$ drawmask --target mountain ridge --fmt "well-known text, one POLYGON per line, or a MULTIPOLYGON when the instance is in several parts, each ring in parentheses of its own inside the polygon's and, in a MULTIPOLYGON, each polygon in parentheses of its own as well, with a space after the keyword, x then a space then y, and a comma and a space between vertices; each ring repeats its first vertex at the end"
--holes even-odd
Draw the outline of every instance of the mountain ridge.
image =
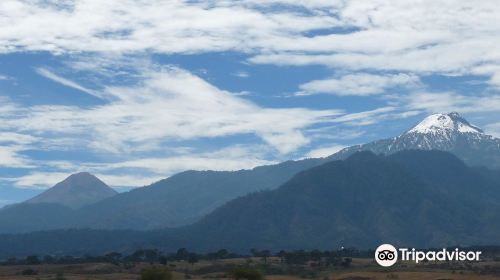
POLYGON ((11 255, 30 253, 44 254, 57 252, 66 254, 103 253, 109 251, 131 251, 138 248, 155 248, 171 252, 183 247, 200 252, 216 250, 223 248, 238 252, 246 252, 251 248, 278 250, 309 249, 329 249, 347 246, 370 248, 385 242, 399 246, 422 247, 438 247, 464 245, 500 244, 500 218, 497 214, 500 209, 500 181, 498 177, 489 176, 488 169, 469 167, 449 152, 413 150, 385 156, 366 152, 357 153, 345 160, 331 161, 301 172, 276 189, 252 193, 228 202, 194 224, 175 229, 155 230, 142 232, 126 230, 62 230, 0 236, 0 252, 5 255, 11 255), (14 247, 21 239, 24 243, 14 247), (114 238, 119 233, 120 239, 114 238))

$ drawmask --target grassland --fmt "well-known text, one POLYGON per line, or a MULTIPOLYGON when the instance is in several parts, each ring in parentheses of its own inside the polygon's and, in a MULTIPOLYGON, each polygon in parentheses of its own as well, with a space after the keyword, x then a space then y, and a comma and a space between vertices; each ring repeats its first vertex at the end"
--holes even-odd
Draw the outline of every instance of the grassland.
MULTIPOLYGON (((381 279, 402 279, 415 280, 419 279, 446 280, 454 279, 459 280, 479 279, 486 280, 500 279, 500 262, 491 260, 477 263, 426 263, 417 265, 404 263, 388 269, 382 268, 375 264, 372 259, 355 258, 348 267, 321 267, 314 263, 308 263, 304 265, 286 265, 278 257, 273 257, 266 260, 259 258, 241 258, 207 261, 203 261, 193 264, 183 261, 169 262, 166 266, 173 272, 174 280, 192 279, 215 280, 231 279, 231 271, 236 267, 242 266, 255 268, 263 272, 267 280, 311 279, 328 280, 358 280, 381 279)), ((160 266, 160 264, 140 263, 122 264, 100 263, 86 263, 84 264, 55 264, 33 265, 8 265, 0 266, 0 279, 10 280, 23 279, 73 279, 77 280, 98 279, 112 279, 117 280, 140 279, 140 272, 151 265, 160 266), (36 275, 22 275, 30 270, 36 272, 36 275)))

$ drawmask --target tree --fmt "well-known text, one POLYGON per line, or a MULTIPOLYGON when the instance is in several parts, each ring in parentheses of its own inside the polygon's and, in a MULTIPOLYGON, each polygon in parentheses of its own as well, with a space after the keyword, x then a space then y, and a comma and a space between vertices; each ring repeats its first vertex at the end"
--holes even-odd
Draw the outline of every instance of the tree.
POLYGON ((188 259, 188 261, 193 267, 195 263, 198 262, 198 255, 195 253, 190 253, 188 259))
POLYGON ((264 262, 264 264, 268 264, 267 263, 268 258, 272 255, 271 254, 270 250, 264 250, 260 252, 260 256, 261 256, 264 262))
POLYGON ((144 250, 145 261, 150 262, 148 263, 153 263, 158 260, 159 253, 158 250, 154 249, 155 250, 150 249, 148 250, 144 250))
POLYGON ((140 262, 144 260, 145 253, 144 250, 136 250, 130 257, 130 259, 134 262, 140 262))
POLYGON ((222 259, 226 258, 229 253, 226 249, 222 249, 220 250, 215 253, 215 257, 218 259, 222 259))
POLYGON ((28 256, 26 259, 26 264, 31 265, 36 265, 41 263, 38 257, 39 256, 28 256))
POLYGON ((323 255, 324 254, 320 251, 316 249, 316 250, 311 251, 310 256, 311 254, 311 260, 316 261, 320 261, 323 255))
POLYGON ((159 259, 159 263, 166 266, 168 262, 168 258, 165 256, 160 256, 159 259))
POLYGON ((47 264, 51 264, 56 262, 56 259, 53 257, 49 255, 45 255, 43 258, 43 263, 47 264))
POLYGON ((287 254, 286 251, 282 250, 280 250, 277 255, 278 256, 280 257, 280 262, 283 263, 284 263, 286 255, 287 254))
POLYGON ((261 272, 255 269, 240 267, 238 268, 237 268, 233 271, 232 275, 235 280, 245 279, 250 280, 263 280, 264 278, 261 272))
POLYGON ((26 268, 28 269, 23 270, 21 274, 24 275, 38 275, 38 272, 30 268, 26 268))
POLYGON ((251 248, 250 250, 251 254, 255 257, 258 257, 259 253, 259 251, 255 248, 251 248))
POLYGON ((119 262, 122 256, 120 253, 114 252, 112 252, 107 254, 106 253, 105 257, 108 261, 115 264, 119 262))
POLYGON ((303 250, 299 250, 297 251, 285 253, 285 262, 288 264, 305 264, 310 258, 309 254, 303 250))
POLYGON ((352 261, 352 259, 350 258, 344 258, 341 264, 342 266, 347 268, 348 267, 351 265, 352 261))
POLYGON ((141 273, 141 280, 172 280, 173 276, 171 272, 165 268, 155 267, 148 267, 150 268, 143 269, 141 273))
POLYGON ((187 249, 185 248, 179 248, 177 251, 176 255, 175 256, 176 260, 187 260, 189 256, 189 253, 187 249))

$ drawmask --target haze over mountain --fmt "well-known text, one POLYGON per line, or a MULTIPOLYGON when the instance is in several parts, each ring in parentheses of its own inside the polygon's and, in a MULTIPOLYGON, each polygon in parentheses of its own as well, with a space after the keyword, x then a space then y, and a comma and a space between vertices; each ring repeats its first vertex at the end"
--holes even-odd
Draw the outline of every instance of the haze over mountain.
POLYGON ((389 156, 378 156, 369 152, 357 153, 345 160, 329 162, 299 173, 278 189, 250 194, 230 201, 193 225, 176 229, 145 232, 125 231, 67 230, 0 236, 0 253, 8 255, 31 253, 43 254, 56 252, 75 254, 133 250, 137 248, 153 247, 169 251, 182 247, 198 251, 216 250, 222 248, 243 252, 251 248, 272 249, 333 249, 343 246, 354 246, 360 248, 371 248, 384 242, 400 246, 420 247, 489 244, 500 244, 500 217, 496 214, 500 209, 500 182, 496 172, 485 168, 470 168, 450 153, 435 151, 413 151, 399 152, 389 156))
POLYGON ((297 173, 323 163, 325 159, 309 159, 298 161, 288 161, 281 164, 257 167, 251 170, 229 171, 188 171, 180 173, 146 187, 137 189, 118 195, 83 208, 77 212, 74 221, 79 222, 73 226, 94 228, 117 229, 150 229, 168 227, 175 227, 189 224, 194 222, 230 200, 249 193, 276 188, 291 178, 297 173))
POLYGON ((358 151, 371 151, 377 154, 391 154, 399 151, 415 149, 426 150, 438 150, 451 152, 466 163, 473 166, 486 166, 491 168, 500 169, 500 139, 494 137, 486 134, 479 128, 471 124, 456 112, 445 114, 434 114, 429 116, 414 127, 399 136, 393 138, 380 140, 365 144, 348 147, 329 157, 329 159, 343 159, 358 151))
POLYGON ((28 203, 54 203, 63 205, 74 209, 82 207, 82 206, 92 204, 113 196, 117 194, 115 190, 111 188, 95 176, 87 172, 83 172, 79 173, 73 174, 67 178, 44 192, 25 202, 28 203))
MULTIPOLYGON (((321 164, 338 159, 344 159, 357 151, 367 150, 388 155, 406 149, 443 150, 451 152, 470 165, 496 167, 500 157, 500 140, 484 134, 482 130, 470 124, 456 113, 431 115, 414 127, 398 137, 347 148, 327 158, 289 161, 280 164, 258 167, 251 170, 229 171, 188 171, 177 174, 148 186, 102 199, 94 203, 90 202, 78 209, 61 209, 61 205, 56 206, 43 204, 27 207, 24 203, 13 208, 0 210, 0 221, 3 225, 0 229, 3 233, 66 228, 123 229, 136 229, 140 230, 157 229, 168 227, 177 227, 194 223, 228 201, 252 192, 275 189, 298 173, 321 164), (47 213, 41 219, 41 213, 47 213)), ((29 201, 57 203, 73 208, 81 206, 78 201, 84 201, 86 196, 95 197, 90 194, 78 194, 93 188, 65 188, 66 183, 62 182, 60 187, 51 189, 41 196, 29 201), (73 194, 66 193, 71 189, 73 194)), ((88 174, 82 174, 90 181, 95 181, 93 185, 106 189, 101 181, 88 174)))
POLYGON ((297 173, 323 163, 325 159, 307 159, 299 161, 289 161, 274 165, 257 167, 251 170, 229 171, 188 171, 180 173, 146 187, 136 189, 125 193, 121 193, 94 203, 75 209, 64 207, 56 200, 44 201, 54 203, 22 204, 14 205, 0 210, 0 232, 4 233, 66 228, 128 229, 135 229, 144 230, 158 228, 181 226, 194 222, 230 200, 252 192, 276 188, 288 180, 297 173))
POLYGON ((0 210, 0 232, 26 232, 36 230, 45 230, 69 227, 68 226, 73 220, 76 209, 85 205, 89 205, 113 196, 118 193, 93 175, 86 172, 71 175, 67 178, 46 191, 23 203, 7 206, 0 210))
POLYGON ((449 153, 434 151, 404 151, 385 157, 366 152, 357 153, 345 160, 330 162, 300 173, 277 190, 252 194, 231 201, 177 236, 179 244, 210 250, 223 246, 236 250, 243 250, 251 248, 292 249, 337 248, 341 246, 372 248, 383 242, 405 246, 448 246, 460 244, 500 243, 500 218, 497 214, 500 209, 500 181, 495 178, 492 171, 471 168, 449 153))
POLYGON ((387 140, 383 140, 370 144, 348 148, 326 159, 308 159, 296 161, 290 161, 275 165, 258 167, 254 169, 229 172, 203 171, 191 171, 183 172, 149 186, 118 195, 86 207, 78 211, 70 226, 109 229, 151 229, 167 227, 176 227, 193 223, 231 199, 256 191, 275 189, 299 172, 336 159, 342 159, 358 150, 370 150, 376 153, 390 154, 399 151, 411 149, 439 150, 450 151, 469 164, 496 167, 500 160, 500 140, 484 134, 482 130, 470 124, 457 113, 435 114, 426 118, 420 123, 400 136, 387 140))

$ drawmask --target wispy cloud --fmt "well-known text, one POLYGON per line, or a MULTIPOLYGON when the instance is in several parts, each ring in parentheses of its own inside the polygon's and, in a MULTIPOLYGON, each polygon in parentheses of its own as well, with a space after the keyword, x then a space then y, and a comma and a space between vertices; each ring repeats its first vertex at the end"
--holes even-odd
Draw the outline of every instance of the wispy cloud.
POLYGON ((331 146, 327 146, 318 148, 312 150, 307 153, 306 157, 311 158, 319 158, 326 157, 332 155, 346 147, 347 146, 341 145, 329 145, 331 146))
POLYGON ((50 167, 51 171, 32 171, 25 175, 17 177, 4 178, 0 179, 12 182, 15 187, 25 188, 44 189, 52 186, 66 177, 71 173, 86 171, 92 172, 109 185, 115 187, 141 187, 185 170, 235 170, 248 169, 262 165, 275 163, 275 161, 263 160, 263 152, 270 152, 266 146, 243 146, 239 145, 208 152, 190 151, 171 156, 157 157, 143 157, 115 162, 101 162, 97 163, 87 162, 73 162, 50 160, 40 162, 32 161, 38 167, 50 167))
POLYGON ((484 129, 485 132, 498 138, 500 138, 500 122, 496 122, 498 123, 492 123, 485 126, 484 129))
POLYGON ((417 76, 409 74, 379 75, 363 73, 358 73, 356 74, 351 74, 335 78, 320 80, 316 80, 300 85, 301 91, 296 94, 299 95, 305 95, 322 93, 327 94, 331 94, 341 96, 361 96, 374 95, 384 93, 386 89, 397 87, 409 88, 413 88, 419 85, 420 81, 417 76))
POLYGON ((406 96, 399 98, 408 109, 425 111, 431 113, 456 111, 465 113, 476 112, 498 112, 500 107, 500 96, 496 95, 485 95, 481 96, 475 95, 465 95, 452 92, 416 92, 406 96))
POLYGON ((247 72, 243 71, 239 71, 232 74, 232 75, 236 77, 242 78, 246 78, 250 77, 250 74, 247 72))
POLYGON ((99 148, 111 151, 122 152, 134 149, 130 146, 140 147, 143 142, 148 144, 170 139, 187 139, 223 136, 246 133, 253 133, 283 153, 287 153, 308 142, 300 130, 316 123, 327 121, 341 112, 336 110, 312 110, 299 108, 277 109, 266 109, 217 88, 198 77, 184 70, 170 67, 161 69, 157 71, 152 69, 138 86, 126 87, 109 86, 104 89, 105 94, 115 99, 105 105, 88 108, 61 106, 37 106, 30 109, 28 116, 7 121, 11 126, 41 132, 53 132, 77 135, 81 133, 95 135, 96 139, 89 144, 94 148, 99 148), (280 126, 271 127, 267 125, 269 119, 279 122, 280 126), (159 131, 158 127, 164 127, 159 131))
MULTIPOLYGON (((410 117, 423 112, 450 111, 495 113, 499 111, 498 89, 500 85, 500 56, 497 50, 500 43, 500 8, 495 0, 485 0, 478 4, 471 2, 373 0, 367 1, 286 0, 196 1, 158 1, 152 5, 147 1, 70 1, 61 6, 51 1, 0 1, 0 21, 9 28, 0 28, 0 53, 39 51, 55 54, 74 71, 102 75, 105 81, 98 88, 64 75, 65 71, 48 66, 34 69, 38 74, 59 84, 105 100, 100 106, 60 105, 41 105, 23 106, 0 96, 0 163, 30 170, 15 181, 18 186, 50 186, 63 175, 84 168, 97 173, 114 185, 141 185, 152 179, 164 177, 181 169, 246 168, 272 161, 266 155, 272 154, 287 155, 309 146, 316 138, 339 137, 347 130, 352 141, 361 134, 360 129, 386 120, 410 117), (154 65, 148 58, 152 54, 194 54, 226 51, 240 53, 246 70, 261 64, 302 66, 321 65, 331 70, 331 76, 315 77, 299 86, 299 95, 328 94, 337 96, 306 97, 335 99, 339 96, 357 96, 361 99, 379 95, 379 104, 339 110, 334 102, 329 110, 279 106, 272 108, 241 98, 249 91, 229 92, 180 67, 154 65), (419 86, 431 74, 480 76, 493 91, 467 95, 452 91, 436 92, 419 86), (266 153, 253 156, 255 147, 235 148, 229 151, 219 147, 213 149, 223 153, 211 154, 201 150, 184 153, 164 152, 167 146, 177 147, 181 142, 237 137, 251 135, 254 145, 269 148, 266 153), (38 161, 29 157, 27 151, 63 149, 67 151, 81 151, 110 160, 106 162, 38 161), (349 129, 332 133, 319 129, 346 125, 349 129), (388 97, 396 89, 403 89, 404 93, 388 97), (141 169, 146 173, 126 173, 133 169, 141 169), (31 170, 41 166, 45 171, 31 170)), ((341 146, 321 144, 307 155, 326 155, 341 146)), ((243 79, 254 71, 228 72, 243 79)), ((497 126, 491 121, 490 130, 495 131, 497 126)), ((0 80, 11 77, 0 75, 0 80)))
POLYGON ((480 73, 491 78, 492 84, 497 84, 499 69, 499 56, 496 50, 500 42, 500 27, 496 19, 500 17, 500 10, 495 0, 485 0, 478 4, 466 1, 450 2, 427 0, 417 2, 392 0, 350 1, 188 1, 160 1, 152 5, 148 2, 111 0, 105 2, 75 1, 68 5, 51 5, 44 2, 12 0, 0 2, 1 19, 9 28, 0 29, 0 52, 37 51, 47 51, 56 53, 92 52, 103 53, 124 53, 151 52, 168 54, 177 53, 187 54, 208 52, 235 51, 252 54, 251 62, 293 65, 318 64, 349 69, 369 69, 421 73, 480 73), (281 6, 296 9, 274 9, 281 6), (334 29, 347 30, 340 33, 334 29), (324 31, 315 35, 316 30, 324 31))
POLYGON ((0 81, 5 81, 12 80, 15 78, 5 75, 1 75, 0 73, 0 81))
POLYGON ((75 82, 60 76, 44 68, 36 68, 35 71, 42 76, 51 80, 55 82, 63 85, 77 90, 88 94, 98 98, 103 98, 103 96, 97 92, 84 87, 75 82))
MULTIPOLYGON (((288 154, 309 143, 310 139, 303 131, 317 124, 331 122, 343 112, 339 110, 316 110, 301 108, 266 108, 218 88, 190 72, 176 67, 154 65, 149 68, 142 68, 142 75, 134 86, 104 86, 102 94, 111 97, 103 104, 93 106, 39 105, 27 107, 7 101, 0 105, 2 129, 0 135, 0 151, 5 164, 21 168, 38 170, 15 179, 15 185, 21 187, 46 187, 66 174, 79 171, 91 171, 108 179, 112 185, 125 186, 123 174, 136 170, 128 178, 127 186, 144 185, 148 177, 151 184, 153 178, 161 178, 186 169, 214 169, 229 170, 247 168, 272 162, 265 159, 270 153, 288 154), (214 152, 198 151, 186 154, 169 154, 164 147, 181 141, 235 136, 250 134, 262 140, 255 145, 262 145, 268 149, 265 155, 246 148, 232 148, 214 152), (83 151, 100 156, 108 155, 114 160, 106 162, 70 162, 62 160, 34 160, 21 155, 23 151, 50 149, 54 147, 70 151, 83 151), (269 119, 278 122, 280 126, 269 126, 269 119), (158 155, 151 158, 151 153, 158 155)), ((76 86, 66 80, 51 76, 49 72, 41 72, 69 86, 76 86)))

